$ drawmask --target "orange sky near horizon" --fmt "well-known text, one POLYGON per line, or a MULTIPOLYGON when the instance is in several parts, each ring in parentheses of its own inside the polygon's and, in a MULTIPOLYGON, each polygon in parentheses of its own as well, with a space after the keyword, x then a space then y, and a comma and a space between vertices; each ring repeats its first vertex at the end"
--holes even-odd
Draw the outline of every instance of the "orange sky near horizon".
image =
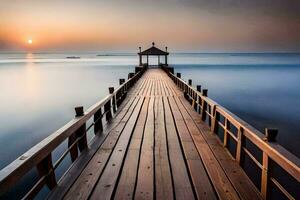
POLYGON ((300 21, 298 16, 277 14, 275 12, 267 15, 259 12, 254 15, 245 13, 238 7, 238 12, 222 9, 217 12, 209 6, 205 8, 185 5, 176 1, 166 0, 159 2, 155 1, 151 3, 146 1, 128 0, 124 2, 118 1, 111 3, 91 1, 89 3, 81 1, 46 1, 41 2, 32 0, 24 1, 8 1, 0 0, 1 5, 0 12, 0 50, 34 50, 38 51, 57 50, 123 50, 135 48, 140 45, 147 45, 154 40, 157 44, 168 45, 179 50, 192 50, 207 51, 216 50, 233 51, 237 50, 250 51, 261 50, 259 51, 285 50, 289 51, 299 50, 300 38, 300 21), (31 45, 27 44, 28 39, 34 40, 31 45))

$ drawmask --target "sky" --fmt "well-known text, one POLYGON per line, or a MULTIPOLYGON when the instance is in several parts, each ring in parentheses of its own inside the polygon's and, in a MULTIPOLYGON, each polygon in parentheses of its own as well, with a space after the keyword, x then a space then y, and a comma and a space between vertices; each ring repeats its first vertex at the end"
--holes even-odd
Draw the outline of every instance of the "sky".
POLYGON ((154 41, 162 47, 166 46, 175 51, 226 52, 255 51, 263 52, 268 51, 300 51, 300 0, 151 0, 71 0, 0 0, 0 51, 93 51, 136 50, 138 46, 147 47, 154 41), (28 44, 28 40, 32 40, 32 44, 28 44))

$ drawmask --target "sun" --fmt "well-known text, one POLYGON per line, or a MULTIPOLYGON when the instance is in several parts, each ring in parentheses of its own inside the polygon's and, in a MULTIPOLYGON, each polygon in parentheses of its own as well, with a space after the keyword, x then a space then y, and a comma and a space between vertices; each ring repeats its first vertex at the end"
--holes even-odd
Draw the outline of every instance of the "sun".
POLYGON ((32 39, 28 39, 27 42, 28 44, 32 44, 33 42, 33 40, 32 39))

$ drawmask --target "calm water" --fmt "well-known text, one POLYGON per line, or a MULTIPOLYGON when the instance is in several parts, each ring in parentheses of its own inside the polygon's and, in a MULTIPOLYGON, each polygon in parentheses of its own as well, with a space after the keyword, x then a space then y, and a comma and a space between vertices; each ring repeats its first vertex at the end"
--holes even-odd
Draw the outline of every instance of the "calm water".
MULTIPOLYGON (((127 78, 127 73, 134 71, 134 66, 138 61, 137 56, 128 54, 109 56, 96 56, 98 53, 72 54, 1 54, 0 55, 0 97, 1 101, 0 108, 0 168, 2 168, 24 152, 70 120, 74 114, 73 108, 81 104, 86 108, 102 98, 108 93, 108 86, 118 86, 118 78, 127 78), (81 56, 81 59, 64 59, 71 55, 81 56)), ((201 84, 203 88, 208 88, 209 96, 226 107, 251 124, 261 130, 265 127, 274 127, 279 128, 278 142, 300 157, 300 64, 300 54, 171 54, 169 61, 175 66, 175 72, 181 72, 184 79, 193 79, 193 84, 201 84)), ((157 59, 150 59, 150 62, 155 63, 157 59)))

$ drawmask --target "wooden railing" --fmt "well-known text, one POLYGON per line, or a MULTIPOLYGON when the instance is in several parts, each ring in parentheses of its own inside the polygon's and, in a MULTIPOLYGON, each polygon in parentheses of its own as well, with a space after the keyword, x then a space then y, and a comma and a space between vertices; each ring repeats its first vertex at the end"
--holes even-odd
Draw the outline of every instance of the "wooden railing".
MULTIPOLYGON (((229 149, 229 140, 235 142, 235 149, 230 151, 232 156, 243 168, 246 168, 245 163, 246 156, 252 160, 255 165, 259 168, 260 174, 260 183, 254 183, 258 188, 265 199, 270 199, 271 191, 275 186, 287 199, 300 199, 300 159, 278 144, 275 139, 278 132, 276 129, 265 129, 265 135, 220 105, 206 96, 208 91, 206 88, 201 91, 201 86, 199 85, 195 88, 192 87, 192 80, 188 80, 188 84, 181 78, 181 74, 177 72, 177 76, 174 75, 174 68, 161 65, 162 68, 183 92, 184 96, 201 116, 202 120, 206 122, 210 128, 212 133, 218 134, 220 132, 223 137, 222 142, 225 148, 229 149), (293 188, 283 185, 286 181, 286 176, 290 176, 288 181, 292 181, 293 188), (278 169, 278 165, 282 170, 284 174, 277 175, 278 169), (276 176, 282 176, 278 180, 276 176), (253 148, 259 150, 254 152, 253 148)), ((252 177, 248 175, 253 182, 252 177)))
POLYGON ((104 125, 109 122, 126 96, 128 91, 142 75, 146 69, 145 67, 136 67, 136 73, 128 73, 128 80, 122 79, 119 80, 120 86, 115 91, 113 87, 108 88, 110 94, 103 99, 92 106, 84 112, 83 107, 75 107, 76 114, 75 118, 58 130, 50 135, 0 171, 0 195, 4 194, 18 183, 24 175, 36 167, 39 177, 34 185, 26 194, 23 198, 26 199, 31 199, 35 197, 45 185, 51 190, 55 188, 58 181, 56 180, 55 171, 67 155, 70 155, 73 164, 79 156, 80 153, 89 149, 89 145, 87 141, 87 132, 93 127, 95 135, 102 133, 104 125), (68 140, 68 147, 58 159, 55 163, 53 163, 52 154, 65 140, 68 140), (93 118, 93 122, 87 127, 87 121, 93 118))

